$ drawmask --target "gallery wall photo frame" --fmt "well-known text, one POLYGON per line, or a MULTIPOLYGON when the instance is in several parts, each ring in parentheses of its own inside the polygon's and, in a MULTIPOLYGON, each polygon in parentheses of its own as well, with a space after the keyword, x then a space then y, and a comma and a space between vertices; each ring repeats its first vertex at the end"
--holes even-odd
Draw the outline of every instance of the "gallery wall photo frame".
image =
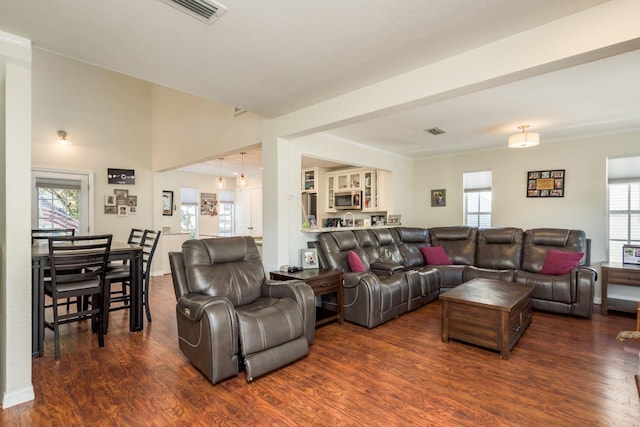
POLYGON ((162 195, 162 212, 163 216, 172 216, 173 214, 173 191, 171 191, 163 190, 162 195))
POLYGON ((431 190, 431 207, 445 207, 446 205, 446 189, 435 189, 431 190))
POLYGON ((108 184, 131 185, 135 185, 135 170, 131 169, 108 168, 108 175, 107 173, 108 180, 108 184))
POLYGON ((527 198, 565 197, 565 190, 566 170, 562 169, 552 169, 548 170, 531 171, 527 172, 527 198))

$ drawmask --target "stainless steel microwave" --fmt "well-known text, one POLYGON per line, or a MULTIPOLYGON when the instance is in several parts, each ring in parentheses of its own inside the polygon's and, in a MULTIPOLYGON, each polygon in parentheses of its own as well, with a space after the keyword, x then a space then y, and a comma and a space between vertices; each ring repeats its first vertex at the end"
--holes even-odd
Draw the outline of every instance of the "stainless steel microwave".
POLYGON ((337 210, 362 210, 362 191, 343 191, 341 192, 336 192, 335 195, 334 205, 337 210))

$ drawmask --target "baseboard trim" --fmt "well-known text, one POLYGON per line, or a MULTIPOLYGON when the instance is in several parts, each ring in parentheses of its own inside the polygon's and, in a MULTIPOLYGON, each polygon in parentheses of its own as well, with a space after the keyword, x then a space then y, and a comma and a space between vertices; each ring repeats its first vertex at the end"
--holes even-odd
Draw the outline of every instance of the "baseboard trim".
POLYGON ((30 401, 35 399, 35 396, 33 386, 32 386, 9 393, 4 393, 2 404, 2 408, 4 409, 26 402, 30 401))

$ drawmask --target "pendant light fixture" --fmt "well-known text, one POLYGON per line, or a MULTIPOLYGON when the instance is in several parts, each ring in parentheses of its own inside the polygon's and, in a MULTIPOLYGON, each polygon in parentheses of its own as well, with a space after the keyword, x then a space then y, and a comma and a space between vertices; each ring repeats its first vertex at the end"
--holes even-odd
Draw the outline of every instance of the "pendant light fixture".
POLYGON ((239 181, 239 186, 241 187, 245 187, 248 185, 248 181, 245 175, 244 174, 244 155, 247 153, 245 152, 241 152, 242 159, 241 160, 242 167, 241 168, 241 173, 239 181))
POLYGON ((217 180, 217 185, 219 189, 223 189, 224 187, 224 180, 222 177, 221 167, 222 161, 225 158, 219 158, 219 177, 217 180))
POLYGON ((539 144, 540 138, 539 133, 527 132, 526 133, 526 129, 529 128, 529 125, 521 125, 517 127, 522 130, 522 132, 510 136, 508 140, 508 146, 511 148, 523 148, 535 146, 539 144))

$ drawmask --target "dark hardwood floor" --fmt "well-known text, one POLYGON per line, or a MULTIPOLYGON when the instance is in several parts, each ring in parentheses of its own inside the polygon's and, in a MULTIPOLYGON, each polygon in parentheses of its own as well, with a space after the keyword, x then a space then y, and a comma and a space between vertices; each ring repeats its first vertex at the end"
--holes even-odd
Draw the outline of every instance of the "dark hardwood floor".
POLYGON ((346 426, 446 425, 537 426, 640 425, 640 401, 634 375, 640 373, 640 342, 619 343, 614 339, 619 331, 635 329, 635 318, 626 314, 594 315, 592 321, 534 311, 533 324, 512 351, 509 361, 500 359, 498 353, 454 341, 444 344, 440 337, 440 302, 435 302, 371 330, 348 323, 339 326, 336 322, 319 328, 308 357, 247 384, 245 372, 214 387, 183 356, 178 348, 175 319, 175 300, 170 276, 153 278, 151 307, 154 321, 139 333, 128 333, 128 310, 112 312, 105 348, 99 350, 96 336, 90 334, 90 322, 64 325, 61 340, 61 361, 54 361, 53 333, 46 331, 44 357, 33 359, 33 378, 36 400, 2 410, 0 425, 32 426, 195 426, 199 425, 346 426))

